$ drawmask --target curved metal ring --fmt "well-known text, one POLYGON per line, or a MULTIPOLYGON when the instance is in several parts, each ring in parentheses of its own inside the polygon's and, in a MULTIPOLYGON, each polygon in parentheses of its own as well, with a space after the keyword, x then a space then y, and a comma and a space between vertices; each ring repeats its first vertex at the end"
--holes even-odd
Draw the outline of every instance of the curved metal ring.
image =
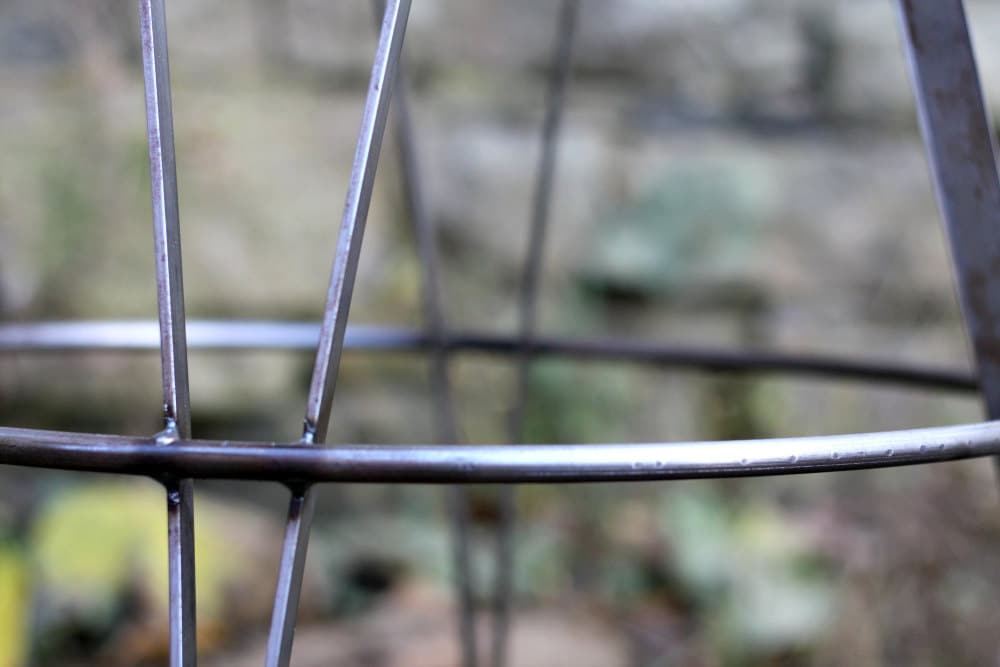
POLYGON ((354 482, 465 483, 554 483, 738 477, 817 472, 930 463, 1000 454, 1000 421, 951 426, 864 434, 733 441, 577 445, 383 445, 379 446, 341 445, 331 448, 316 448, 294 444, 140 438, 5 428, 0 428, 0 464, 149 476, 157 478, 215 478, 276 481, 288 483, 354 482))
MULTIPOLYGON (((292 444, 195 440, 172 441, 167 449, 159 439, 0 428, 0 464, 165 477, 229 478, 291 482, 570 482, 752 476, 905 465, 1000 454, 1000 421, 980 424, 854 435, 715 442, 565 445, 416 446, 412 445, 352 446, 319 449, 292 444)), ((526 347, 534 354, 630 361, 728 371, 769 371, 871 379, 959 390, 976 390, 976 379, 965 371, 767 352, 744 352, 604 339, 539 338, 526 343, 513 336, 456 332, 443 343, 450 349, 510 354, 526 347)), ((0 326, 0 352, 96 350, 119 351, 157 349, 159 342, 156 322, 104 322, 10 324, 0 326)), ((191 321, 187 323, 190 347, 218 350, 253 349, 311 350, 316 346, 317 325, 292 322, 191 321)), ((354 350, 421 351, 436 345, 424 333, 408 329, 362 326, 349 328, 346 345, 354 350)))
MULTIPOLYGON (((889 362, 856 360, 816 354, 797 355, 760 350, 738 351, 697 346, 596 338, 580 339, 542 336, 525 341, 518 337, 486 333, 452 332, 441 343, 450 351, 473 351, 498 354, 512 354, 524 349, 535 355, 623 361, 716 371, 767 372, 861 379, 961 391, 975 391, 979 386, 971 371, 889 362)), ((87 321, 83 322, 49 322, 0 325, 0 353, 100 350, 109 351, 153 351, 159 348, 159 331, 156 321, 87 321)), ((317 345, 319 326, 303 322, 202 320, 187 322, 188 346, 193 349, 226 350, 264 349, 314 351, 317 345)), ((344 348, 361 351, 426 351, 434 348, 437 342, 421 331, 403 328, 368 326, 350 326, 347 331, 344 348)))

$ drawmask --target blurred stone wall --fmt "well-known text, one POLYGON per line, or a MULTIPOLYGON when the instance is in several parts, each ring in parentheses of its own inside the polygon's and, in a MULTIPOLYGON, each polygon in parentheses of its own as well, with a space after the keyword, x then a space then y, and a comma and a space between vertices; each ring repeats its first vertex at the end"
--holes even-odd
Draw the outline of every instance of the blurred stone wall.
MULTIPOLYGON (((572 90, 563 134, 542 305, 545 330, 577 334, 614 334, 821 351, 860 352, 873 356, 962 365, 965 351, 891 4, 871 1, 671 0, 586 1, 583 6, 572 90)), ((169 14, 188 310, 191 316, 316 319, 321 309, 374 41, 369 4, 287 0, 223 3, 171 0, 169 14)), ((7 320, 154 316, 142 94, 132 5, 115 1, 78 4, 47 1, 5 3, 0 9, 0 311, 7 320)), ((523 250, 557 2, 417 0, 407 38, 407 63, 413 74, 422 169, 444 256, 449 319, 455 326, 513 330, 514 296, 523 250)), ((399 201, 395 170, 387 149, 366 238, 353 322, 418 323, 417 264, 399 201)), ((308 359, 257 353, 245 359, 199 354, 193 372, 195 403, 206 421, 222 423, 232 414, 284 412, 282 433, 294 437, 308 359)), ((158 404, 155 359, 6 359, 0 392, 17 406, 34 392, 50 404, 65 403, 68 422, 83 418, 73 406, 94 382, 127 404, 158 404), (52 379, 46 365, 75 369, 88 380, 52 379), (116 381, 124 371, 144 380, 126 388, 116 381)), ((414 419, 427 411, 415 393, 423 382, 420 366, 403 359, 383 377, 371 358, 352 358, 345 369, 343 437, 405 437, 386 415, 386 404, 414 419)), ((471 437, 496 438, 507 400, 479 387, 506 384, 510 371, 500 362, 469 359, 454 370, 469 393, 471 437)), ((987 96, 1000 101, 1000 7, 972 1, 970 13, 987 96)), ((661 421, 635 422, 639 437, 671 437, 698 433, 699 416, 676 417, 677 432, 660 433, 661 421)), ((929 415, 913 397, 912 413, 895 404, 866 428, 929 415)), ((797 390, 781 401, 793 415, 815 402, 797 390)), ((144 431, 156 418, 156 409, 129 427, 144 431)), ((776 423, 792 429, 802 416, 776 423)), ((274 428, 269 417, 251 428, 274 428)))
MULTIPOLYGON (((544 332, 781 349, 965 367, 966 349, 891 5, 887 0, 584 0, 559 164, 541 301, 544 332)), ((996 538, 1000 533, 988 463, 738 482, 522 490, 517 583, 539 645, 574 648, 603 665, 608 649, 627 664, 807 664, 937 664, 980 665, 995 661, 996 538), (567 632, 585 632, 605 653, 567 632)), ((320 319, 374 43, 374 22, 368 2, 168 0, 187 305, 190 317, 320 319)), ((0 4, 0 317, 7 321, 156 317, 143 95, 133 3, 120 0, 9 0, 0 4)), ((455 327, 513 332, 556 10, 556 0, 415 0, 406 43, 424 180, 442 254, 448 321, 455 327)), ((539 361, 531 381, 528 438, 540 441, 655 441, 699 437, 753 437, 914 427, 980 418, 975 397, 821 379, 754 378, 598 363, 539 361)), ((387 566, 397 597, 379 634, 360 638, 383 654, 392 634, 412 665, 416 638, 399 639, 400 613, 450 651, 447 538, 433 490, 338 486, 325 489, 312 559, 337 595, 316 585, 323 626, 302 624, 296 656, 322 664, 364 634, 340 616, 354 601, 348 574, 357 564, 387 566)), ((160 428, 159 365, 155 354, 0 355, 0 424, 146 434, 160 428)), ((294 440, 299 434, 310 365, 309 354, 194 352, 190 361, 196 436, 294 440)), ((330 430, 332 442, 420 442, 434 439, 425 364, 415 356, 346 355, 330 430)), ((351 322, 418 326, 420 269, 400 199, 391 141, 387 141, 364 245, 351 322)), ((471 442, 503 442, 514 389, 512 368, 504 359, 468 355, 452 363, 463 436, 471 442)), ((47 498, 84 484, 81 477, 0 469, 0 582, 11 552, 27 564, 47 498)), ((235 602, 247 627, 266 618, 277 525, 223 514, 243 557, 235 602)), ((968 3, 986 96, 1000 106, 1000 5, 984 0, 968 3)), ((199 493, 223 490, 281 514, 287 502, 283 489, 199 483, 199 493)), ((233 631, 247 659, 216 664, 256 664, 263 630, 233 631)), ((489 550, 488 511, 473 535, 480 557, 489 550)), ((129 514, 147 543, 145 494, 129 514)), ((68 493, 68 530, 80 530, 79 497, 68 493)), ((549 655, 515 637, 514 655, 549 655)), ((101 554, 104 536, 86 525, 101 554)))

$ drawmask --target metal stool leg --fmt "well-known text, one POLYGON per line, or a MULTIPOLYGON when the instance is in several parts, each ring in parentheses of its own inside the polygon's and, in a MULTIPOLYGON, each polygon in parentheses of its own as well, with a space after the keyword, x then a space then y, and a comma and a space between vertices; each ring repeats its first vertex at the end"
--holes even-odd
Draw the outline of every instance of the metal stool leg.
MULTIPOLYGON (((549 228, 551 204, 556 165, 556 156, 566 94, 570 78, 573 47, 580 9, 580 0, 562 0, 557 20, 552 72, 550 78, 541 137, 541 151, 533 196, 528 243, 522 272, 519 299, 519 326, 520 346, 517 357, 517 376, 514 403, 510 418, 510 442, 524 443, 524 417, 529 398, 532 345, 536 332, 537 308, 545 243, 549 228)), ((516 512, 516 486, 506 486, 500 492, 500 517, 496 535, 495 578, 493 595, 491 667, 504 667, 507 663, 507 651, 514 583, 514 555, 516 512)))
POLYGON ((959 298, 974 354, 987 414, 992 419, 1000 418, 1000 191, 991 126, 984 103, 962 0, 896 0, 918 111, 938 202, 949 239, 956 273, 959 298))
MULTIPOLYGON (((140 0, 139 9, 148 134, 160 339, 165 429, 157 439, 165 445, 191 436, 188 367, 174 142, 164 0, 140 0)), ((193 667, 196 663, 195 568, 193 502, 193 484, 191 479, 166 479, 168 520, 170 667, 193 667)))
MULTIPOLYGON (((394 103, 396 139, 402 191, 421 267, 421 296, 424 328, 429 342, 430 377, 437 435, 440 443, 459 443, 460 437, 454 406, 452 384, 449 372, 450 351, 447 346, 448 338, 442 294, 439 256, 432 223, 424 198, 424 192, 420 179, 421 171, 409 103, 409 84, 404 65, 401 61, 397 75, 394 103)), ((463 667, 478 667, 478 653, 475 629, 475 608, 469 539, 469 494, 464 486, 446 488, 446 505, 450 523, 458 628, 463 667)), ((376 9, 385 3, 376 0, 376 9)))
MULTIPOLYGON (((308 446, 318 446, 325 442, 334 390, 344 341, 348 316, 367 215, 371 199, 379 153, 410 6, 410 0, 391 0, 387 5, 383 20, 344 211, 307 403, 304 431, 301 443, 308 446)), ((315 490, 306 484, 293 489, 274 605, 266 661, 267 667, 287 667, 290 659, 298 603, 315 501, 315 490)))

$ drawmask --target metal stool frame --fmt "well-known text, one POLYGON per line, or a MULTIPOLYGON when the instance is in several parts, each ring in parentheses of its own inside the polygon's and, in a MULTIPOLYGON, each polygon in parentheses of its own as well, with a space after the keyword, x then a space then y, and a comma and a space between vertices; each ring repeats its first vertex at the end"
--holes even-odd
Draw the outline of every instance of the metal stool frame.
MULTIPOLYGON (((515 337, 452 331, 446 328, 439 286, 438 258, 419 180, 418 157, 409 115, 406 82, 400 64, 410 0, 380 2, 379 38, 321 327, 306 323, 185 321, 176 176, 164 0, 139 0, 147 115, 159 318, 158 341, 155 323, 113 322, 0 325, 0 352, 160 349, 165 429, 145 438, 0 427, 0 464, 149 476, 166 487, 169 535, 171 666, 195 665, 193 479, 218 478, 279 481, 292 491, 266 661, 269 667, 289 665, 303 567, 315 502, 315 484, 334 482, 411 482, 454 485, 448 495, 453 527, 463 662, 477 664, 466 533, 468 520, 463 483, 547 483, 737 477, 911 465, 1000 454, 1000 421, 885 433, 740 441, 577 445, 523 444, 523 420, 531 359, 547 355, 613 359, 657 365, 723 370, 812 374, 981 392, 989 419, 1000 419, 1000 191, 991 132, 961 0, 897 0, 897 8, 938 202, 951 243, 959 295, 976 362, 976 372, 852 360, 597 339, 566 339, 535 336, 537 298, 560 127, 580 0, 562 0, 520 297, 520 333, 515 337), (187 347, 317 350, 301 440, 292 443, 195 440, 191 435, 187 367, 187 347), (439 445, 348 446, 324 447, 341 353, 344 349, 419 350, 430 355, 439 445), (393 92, 403 189, 422 264, 424 331, 346 326, 380 148, 393 92), (518 392, 507 445, 473 446, 458 444, 448 373, 448 358, 468 349, 516 356, 518 392)), ((513 490, 507 493, 498 542, 498 577, 494 599, 492 665, 503 666, 511 598, 513 490)))

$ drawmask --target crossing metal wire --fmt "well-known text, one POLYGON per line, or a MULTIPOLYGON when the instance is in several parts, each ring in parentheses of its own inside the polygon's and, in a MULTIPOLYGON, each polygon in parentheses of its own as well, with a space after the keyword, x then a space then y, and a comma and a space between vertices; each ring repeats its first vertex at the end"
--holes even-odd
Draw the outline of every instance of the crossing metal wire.
MULTIPOLYGON (((322 323, 185 321, 165 8, 165 0, 139 0, 160 326, 135 322, 41 323, 0 326, 0 352, 103 349, 123 351, 158 347, 161 353, 164 429, 143 438, 0 427, 0 464, 149 476, 165 485, 169 528, 170 662, 176 667, 196 664, 194 563, 193 479, 220 478, 281 481, 290 489, 290 502, 266 658, 268 667, 289 665, 303 571, 318 484, 328 482, 414 482, 451 485, 448 490, 463 665, 477 665, 482 654, 475 634, 469 564, 467 482, 546 483, 753 476, 909 465, 1000 454, 1000 422, 856 435, 737 441, 567 445, 524 444, 524 412, 529 400, 528 368, 541 356, 593 357, 662 366, 834 376, 982 393, 989 419, 1000 418, 1000 192, 991 133, 961 0, 897 0, 896 6, 939 206, 951 244, 959 295, 976 362, 976 372, 828 357, 690 347, 654 342, 535 336, 536 311, 561 120, 569 79, 579 0, 561 0, 526 254, 521 278, 519 335, 513 337, 451 330, 446 324, 437 251, 421 187, 419 158, 409 114, 406 76, 400 65, 410 0, 377 1, 379 36, 322 323), (301 440, 291 443, 196 440, 191 435, 187 348, 271 348, 316 350, 301 440), (438 445, 324 446, 341 355, 345 348, 425 351, 430 357, 438 445), (347 326, 348 314, 390 101, 394 104, 397 149, 404 194, 422 268, 423 330, 347 326), (458 441, 448 367, 450 357, 472 349, 515 357, 519 391, 509 430, 510 445, 467 446, 458 441)), ((510 611, 514 486, 507 489, 498 534, 490 665, 505 665, 510 611)))

